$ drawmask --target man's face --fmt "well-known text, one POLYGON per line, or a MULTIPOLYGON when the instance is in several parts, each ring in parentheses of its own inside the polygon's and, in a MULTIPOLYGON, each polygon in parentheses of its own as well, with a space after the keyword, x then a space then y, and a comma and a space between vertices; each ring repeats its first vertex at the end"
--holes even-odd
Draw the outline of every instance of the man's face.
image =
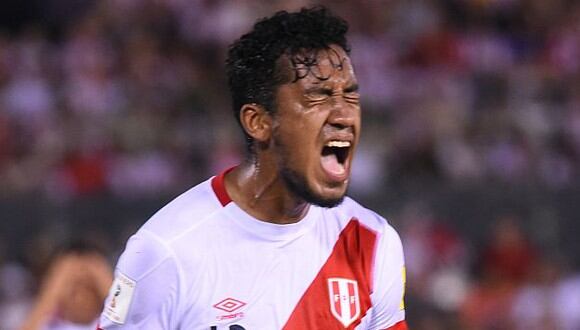
POLYGON ((358 141, 360 129, 360 108, 358 87, 350 59, 341 47, 333 46, 328 49, 310 52, 287 59, 284 70, 288 70, 291 82, 283 84, 276 91, 276 111, 274 117, 274 135, 273 140, 278 159, 278 166, 289 189, 298 196, 311 203, 326 207, 335 206, 341 202, 346 192, 354 150, 358 141))

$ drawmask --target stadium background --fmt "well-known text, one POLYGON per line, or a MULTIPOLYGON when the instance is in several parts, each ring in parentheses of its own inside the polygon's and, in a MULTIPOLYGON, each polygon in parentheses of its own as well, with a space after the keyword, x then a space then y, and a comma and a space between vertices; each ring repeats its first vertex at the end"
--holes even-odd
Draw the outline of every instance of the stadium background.
POLYGON ((580 185, 580 3, 572 0, 466 0, 318 1, 66 0, 13 2, 4 2, 0 11, 0 319, 16 325, 33 297, 51 251, 63 242, 80 236, 103 245, 114 263, 128 236, 156 210, 175 195, 238 161, 243 150, 242 137, 231 113, 223 70, 224 55, 228 44, 257 19, 280 9, 293 9, 312 4, 325 4, 349 21, 353 57, 363 96, 363 135, 354 168, 351 195, 387 217, 401 234, 406 252, 408 281, 406 299, 411 329, 580 329, 580 185))

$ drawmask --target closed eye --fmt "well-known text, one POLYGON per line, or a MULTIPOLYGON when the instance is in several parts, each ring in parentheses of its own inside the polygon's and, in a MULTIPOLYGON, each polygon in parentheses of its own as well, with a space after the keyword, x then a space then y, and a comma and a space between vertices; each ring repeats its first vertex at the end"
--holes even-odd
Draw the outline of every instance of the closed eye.
POLYGON ((305 93, 307 95, 314 95, 312 96, 318 95, 329 96, 333 94, 333 90, 329 88, 319 87, 314 87, 316 88, 307 89, 305 93))
MULTIPOLYGON (((317 103, 323 102, 332 97, 341 94, 339 93, 335 93, 332 89, 328 88, 320 87, 316 87, 306 90, 305 95, 306 99, 310 102, 317 103)), ((343 96, 346 101, 353 104, 358 104, 360 100, 360 95, 358 91, 359 87, 358 84, 353 84, 343 90, 343 96)))
POLYGON ((348 94, 349 93, 354 93, 358 92, 359 88, 359 85, 355 83, 356 84, 353 84, 344 89, 344 93, 348 94))
POLYGON ((305 95, 308 100, 312 102, 316 102, 323 101, 327 99, 332 96, 333 92, 332 89, 327 88, 323 88, 317 87, 318 88, 313 88, 306 91, 305 95))
POLYGON ((354 84, 344 89, 345 100, 350 103, 357 104, 359 103, 360 99, 359 86, 358 84, 354 84))

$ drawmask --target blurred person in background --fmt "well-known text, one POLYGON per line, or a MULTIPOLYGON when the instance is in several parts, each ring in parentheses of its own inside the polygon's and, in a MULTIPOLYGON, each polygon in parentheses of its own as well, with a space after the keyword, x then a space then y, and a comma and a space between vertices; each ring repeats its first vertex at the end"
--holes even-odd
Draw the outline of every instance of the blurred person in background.
POLYGON ((281 11, 256 23, 252 30, 231 45, 226 63, 235 117, 243 130, 247 145, 247 156, 242 163, 196 186, 175 199, 150 218, 130 240, 117 265, 115 279, 100 319, 100 328, 211 329, 321 329, 342 328, 407 330, 403 300, 405 275, 403 253, 399 236, 385 219, 345 196, 350 176, 350 167, 361 129, 360 93, 349 55, 350 49, 346 39, 348 24, 321 6, 294 12, 281 11))
POLYGON ((30 310, 34 299, 32 287, 34 282, 30 273, 23 267, 17 263, 13 262, 4 265, 0 265, 0 320, 2 320, 2 329, 11 330, 18 329, 30 310))
POLYGON ((557 258, 550 259, 544 257, 539 259, 535 266, 531 271, 529 279, 520 287, 514 292, 514 296, 510 312, 513 320, 514 328, 523 330, 544 329, 563 329, 557 317, 556 310, 561 306, 557 304, 556 295, 558 283, 561 279, 561 268, 558 264, 557 258))
POLYGON ((520 223, 520 219, 517 215, 511 214, 503 214, 498 216, 493 224, 491 234, 489 238, 488 243, 483 249, 482 254, 482 262, 483 272, 498 280, 506 282, 506 284, 514 287, 522 284, 531 275, 536 263, 536 250, 528 236, 524 231, 520 223))
POLYGON ((32 294, 33 278, 26 268, 17 262, 6 260, 5 243, 7 241, 3 233, 0 230, 0 319, 2 323, 2 329, 11 330, 16 329, 21 324, 30 308, 33 298, 32 294))
POLYGON ((515 291, 512 305, 510 310, 514 328, 519 330, 550 329, 569 330, 580 329, 580 314, 576 312, 580 309, 580 278, 576 276, 570 276, 566 271, 566 264, 561 255, 545 254, 540 257, 531 271, 529 279, 515 291))
POLYGON ((537 268, 537 258, 535 249, 521 226, 519 216, 512 213, 505 213, 497 216, 491 226, 491 231, 481 252, 481 257, 477 264, 479 277, 472 285, 464 300, 460 309, 461 326, 466 329, 512 329, 515 325, 511 314, 514 298, 518 290, 529 278, 537 268))
POLYGON ((103 306, 103 301, 106 296, 112 281, 112 270, 104 254, 97 246, 85 241, 76 241, 65 247, 55 255, 41 284, 40 290, 37 296, 33 307, 20 330, 81 330, 85 329, 95 330, 97 323, 97 318, 103 306))

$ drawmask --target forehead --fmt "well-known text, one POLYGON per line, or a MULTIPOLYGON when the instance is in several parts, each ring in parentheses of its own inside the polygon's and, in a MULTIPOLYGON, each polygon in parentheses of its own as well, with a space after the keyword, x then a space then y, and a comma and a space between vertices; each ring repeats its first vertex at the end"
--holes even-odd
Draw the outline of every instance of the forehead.
POLYGON ((306 50, 293 55, 284 56, 281 60, 280 67, 286 83, 302 85, 320 84, 326 82, 334 82, 355 83, 356 79, 349 55, 339 46, 333 45, 327 49, 306 50))

